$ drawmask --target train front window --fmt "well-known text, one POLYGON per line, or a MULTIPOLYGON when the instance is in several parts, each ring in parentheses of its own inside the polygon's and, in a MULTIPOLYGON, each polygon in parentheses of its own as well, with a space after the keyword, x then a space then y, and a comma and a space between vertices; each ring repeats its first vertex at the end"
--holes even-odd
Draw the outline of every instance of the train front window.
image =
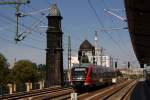
POLYGON ((73 79, 77 79, 82 80, 80 79, 85 79, 87 72, 88 71, 84 68, 76 68, 74 69, 73 69, 72 73, 73 79))

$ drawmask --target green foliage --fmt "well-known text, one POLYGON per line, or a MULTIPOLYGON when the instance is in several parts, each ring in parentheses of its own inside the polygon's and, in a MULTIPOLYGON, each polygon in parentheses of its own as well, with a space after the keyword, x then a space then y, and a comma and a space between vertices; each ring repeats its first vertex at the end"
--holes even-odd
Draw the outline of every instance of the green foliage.
POLYGON ((41 75, 42 79, 46 80, 46 76, 47 66, 44 64, 39 64, 37 67, 38 70, 41 75))
POLYGON ((46 71, 47 70, 47 66, 44 64, 39 64, 37 67, 39 71, 46 71))
POLYGON ((1 68, 6 66, 7 62, 7 61, 3 54, 0 53, 0 66, 1 68))
POLYGON ((13 75, 12 79, 14 83, 20 83, 33 82, 37 81, 41 79, 40 75, 35 67, 36 65, 37 64, 30 62, 32 61, 26 60, 22 60, 18 61, 16 64, 15 62, 15 66, 12 68, 11 75, 12 77, 13 75))
POLYGON ((123 75, 118 69, 117 74, 117 76, 123 77, 123 75))
POLYGON ((6 85, 8 81, 7 78, 7 77, 9 73, 8 64, 6 59, 3 54, 0 53, 0 85, 6 85))

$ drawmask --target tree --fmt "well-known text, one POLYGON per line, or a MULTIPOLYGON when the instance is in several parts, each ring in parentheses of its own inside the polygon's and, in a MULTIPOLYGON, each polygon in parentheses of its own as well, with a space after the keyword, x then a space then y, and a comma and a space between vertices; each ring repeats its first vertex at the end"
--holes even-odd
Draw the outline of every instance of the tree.
POLYGON ((12 69, 11 74, 13 77, 14 84, 15 83, 19 83, 34 82, 40 80, 40 78, 41 78, 39 73, 38 72, 36 68, 35 70, 35 64, 28 60, 21 60, 17 62, 16 62, 13 68, 12 69))
POLYGON ((40 73, 42 77, 42 79, 46 80, 46 76, 47 66, 44 64, 39 64, 37 67, 37 68, 40 73))
POLYGON ((3 90, 5 86, 6 88, 6 84, 8 83, 7 75, 8 77, 9 72, 7 60, 4 56, 4 55, 0 53, 0 94, 3 95, 3 90))
POLYGON ((37 66, 38 70, 46 71, 47 70, 47 66, 44 64, 40 64, 37 66))
POLYGON ((8 65, 7 60, 4 56, 4 55, 0 53, 0 85, 3 86, 1 85, 6 85, 8 81, 7 78, 7 77, 9 73, 8 65))

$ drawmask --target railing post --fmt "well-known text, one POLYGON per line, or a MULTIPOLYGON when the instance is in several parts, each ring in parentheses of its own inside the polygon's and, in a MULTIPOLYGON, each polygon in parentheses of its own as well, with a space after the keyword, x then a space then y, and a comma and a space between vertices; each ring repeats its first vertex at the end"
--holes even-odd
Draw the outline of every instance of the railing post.
POLYGON ((25 83, 26 87, 26 91, 29 92, 30 90, 30 83, 25 83))
POLYGON ((11 84, 7 84, 7 85, 9 88, 9 94, 12 94, 13 92, 13 85, 11 84))
POLYGON ((32 83, 29 83, 29 89, 32 90, 32 83))
POLYGON ((16 92, 16 84, 13 84, 13 92, 16 92))
POLYGON ((38 84, 40 85, 40 89, 43 89, 44 87, 44 82, 46 81, 43 80, 41 81, 39 81, 38 84))

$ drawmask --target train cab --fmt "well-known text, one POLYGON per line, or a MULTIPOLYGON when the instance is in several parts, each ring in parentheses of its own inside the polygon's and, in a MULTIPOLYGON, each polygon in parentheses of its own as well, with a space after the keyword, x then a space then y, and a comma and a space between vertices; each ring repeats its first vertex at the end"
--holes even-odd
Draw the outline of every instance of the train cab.
POLYGON ((74 84, 78 86, 84 85, 85 80, 87 75, 88 69, 89 68, 83 67, 76 67, 72 68, 71 74, 73 75, 71 75, 72 79, 71 82, 72 80, 72 84, 74 84))

